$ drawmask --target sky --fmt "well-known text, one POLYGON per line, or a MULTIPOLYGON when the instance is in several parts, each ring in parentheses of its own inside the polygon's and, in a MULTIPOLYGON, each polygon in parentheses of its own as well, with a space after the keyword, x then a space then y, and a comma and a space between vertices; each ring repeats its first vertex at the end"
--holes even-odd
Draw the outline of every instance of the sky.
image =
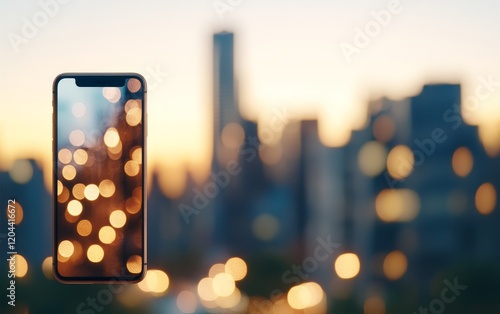
MULTIPOLYGON (((384 96, 399 99, 417 94, 425 83, 448 82, 463 83, 463 98, 473 94, 482 77, 500 77, 500 63, 496 60, 500 54, 500 21, 497 16, 500 6, 498 1, 403 0, 399 1, 264 0, 101 1, 64 0, 43 0, 39 1, 0 1, 0 84, 2 98, 0 104, 0 170, 7 170, 16 158, 36 158, 48 170, 51 163, 51 84, 56 75, 63 72, 138 72, 146 76, 149 84, 148 99, 150 125, 148 158, 150 170, 155 168, 169 174, 169 180, 179 179, 187 169, 192 170, 197 179, 202 180, 209 170, 211 151, 211 111, 212 101, 211 84, 212 34, 225 29, 236 33, 236 72, 240 105, 243 115, 264 125, 277 110, 285 110, 298 119, 320 116, 320 137, 325 144, 333 146, 346 144, 351 129, 359 128, 363 124, 368 100, 384 96), (357 51, 347 58, 341 47, 350 47, 357 51), (356 46, 356 36, 366 36, 361 45, 356 46), (26 26, 34 21, 38 23, 26 34, 26 26), (371 27, 371 36, 365 31, 371 27)), ((481 101, 481 110, 468 122, 494 126, 499 116, 500 93, 495 93, 481 101)))

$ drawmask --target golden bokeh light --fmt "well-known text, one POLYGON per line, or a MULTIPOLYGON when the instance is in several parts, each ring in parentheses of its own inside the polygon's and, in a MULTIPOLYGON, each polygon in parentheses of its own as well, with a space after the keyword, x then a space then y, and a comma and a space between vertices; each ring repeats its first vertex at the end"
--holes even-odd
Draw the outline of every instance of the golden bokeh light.
POLYGON ((20 184, 25 184, 29 182, 32 178, 33 174, 33 167, 30 161, 29 160, 21 159, 17 159, 12 166, 9 171, 9 175, 10 177, 15 183, 20 184))
POLYGON ((127 175, 132 177, 137 175, 138 174, 140 170, 140 166, 139 165, 136 161, 132 160, 128 160, 130 161, 127 161, 124 167, 124 170, 127 175))
POLYGON ((138 274, 141 272, 142 268, 142 257, 138 255, 133 255, 127 260, 126 265, 128 271, 133 274, 138 274))
POLYGON ((133 108, 141 108, 140 101, 142 100, 136 99, 129 99, 126 103, 124 107, 125 112, 127 113, 133 108))
POLYGON ((72 159, 72 154, 70 150, 65 148, 64 148, 60 150, 58 154, 58 158, 61 163, 66 164, 70 163, 72 159))
POLYGON ((135 126, 142 122, 142 111, 140 108, 134 107, 127 112, 126 117, 126 122, 131 126, 135 126))
POLYGON ((109 219, 110 224, 115 228, 122 228, 125 224, 127 220, 126 214, 121 210, 115 210, 110 214, 109 219))
POLYGON ((223 297, 218 297, 215 301, 218 306, 225 309, 230 309, 236 306, 240 303, 241 297, 241 292, 236 287, 229 296, 223 297))
POLYGON ((61 195, 61 194, 63 190, 63 185, 61 181, 59 180, 57 180, 57 194, 58 196, 61 195))
MULTIPOLYGON (((112 147, 108 147, 108 151, 110 155, 115 156, 119 158, 121 157, 122 149, 123 149, 123 145, 121 141, 122 140, 119 140, 116 146, 112 147)), ((116 160, 118 159, 114 159, 112 160, 116 160)))
POLYGON ((16 225, 19 225, 23 221, 24 213, 23 207, 21 205, 17 200, 15 203, 9 203, 7 206, 6 211, 6 215, 7 219, 8 219, 12 218, 10 216, 14 215, 15 216, 14 220, 16 225))
POLYGON ((177 297, 176 302, 178 308, 182 313, 189 314, 195 313, 197 306, 197 299, 195 294, 190 291, 186 290, 182 291, 181 291, 177 297))
POLYGON ((237 123, 228 123, 223 129, 221 135, 221 140, 223 145, 228 148, 238 148, 244 141, 245 133, 241 125, 237 123))
POLYGON ((387 157, 387 169, 390 175, 394 178, 400 180, 405 178, 409 176, 413 170, 414 164, 414 157, 413 153, 410 148, 404 145, 398 145, 393 148, 389 153, 387 157))
POLYGON ((104 139, 103 137, 104 142, 107 147, 116 147, 120 141, 120 137, 118 132, 116 128, 112 127, 110 128, 108 128, 104 135, 104 139))
POLYGON ((72 193, 75 198, 79 200, 81 200, 85 198, 85 194, 84 193, 85 189, 85 185, 81 183, 76 183, 78 184, 75 184, 72 190, 72 193))
POLYGON ((139 164, 142 164, 142 149, 141 147, 137 147, 133 149, 131 156, 132 160, 139 164))
POLYGON ((139 212, 141 208, 141 203, 138 197, 131 197, 126 200, 125 205, 126 210, 131 214, 135 214, 139 212))
POLYGON ((90 184, 85 187, 84 194, 87 199, 91 201, 93 201, 97 199, 99 195, 99 188, 97 185, 93 184, 90 184))
POLYGON ((53 273, 52 268, 53 260, 52 256, 47 256, 42 263, 42 271, 44 275, 47 279, 52 280, 53 278, 53 273))
POLYGON ((139 80, 134 78, 130 78, 127 83, 127 88, 131 93, 135 93, 139 91, 142 85, 140 81, 139 80))
POLYGON ((471 152, 468 148, 464 147, 459 147, 454 153, 452 159, 452 165, 453 169, 457 176, 462 177, 467 177, 472 170, 474 162, 473 156, 471 152))
POLYGON ((225 272, 233 277, 234 280, 237 281, 242 280, 247 274, 247 265, 244 260, 238 257, 233 257, 228 260, 225 265, 225 272))
POLYGON ((98 263, 101 262, 104 257, 104 252, 103 248, 100 245, 94 244, 90 246, 87 251, 87 257, 89 260, 90 261, 94 263, 98 263))
POLYGON ((353 278, 359 274, 360 268, 360 261, 357 255, 353 253, 345 253, 338 256, 334 264, 335 271, 340 278, 344 279, 348 279, 353 278))
POLYGON ((275 144, 271 145, 260 145, 259 150, 259 156, 263 163, 270 166, 278 164, 282 159, 283 157, 283 151, 282 146, 279 142, 275 144))
POLYGON ((386 143, 392 140, 396 131, 396 126, 394 120, 390 116, 386 115, 381 115, 374 121, 373 126, 373 134, 376 140, 383 143, 386 143))
POLYGON ((117 103, 121 97, 121 92, 119 88, 115 87, 104 87, 102 91, 103 96, 111 103, 117 103))
POLYGON ((28 265, 27 261, 23 256, 19 254, 15 254, 14 256, 16 265, 15 263, 16 268, 15 271, 15 275, 16 277, 21 278, 25 277, 28 271, 28 265))
POLYGON ((108 226, 105 226, 100 229, 98 234, 99 238, 100 241, 105 244, 111 244, 116 238, 116 233, 114 229, 112 227, 108 226))
POLYGON ((83 209, 82 203, 77 200, 72 200, 68 203, 67 208, 68 213, 72 215, 73 216, 79 216, 81 213, 83 209))
POLYGON ((169 289, 170 281, 168 275, 164 271, 160 270, 151 269, 147 271, 145 278, 142 281, 138 283, 138 287, 142 290, 146 292, 150 292, 156 295, 160 295, 165 293, 169 289))
POLYGON ((497 193, 495 187, 490 183, 483 183, 477 190, 475 196, 475 204, 478 212, 484 215, 487 215, 494 211, 497 201, 497 193))
POLYGON ((88 159, 88 155, 86 151, 82 149, 77 149, 74 153, 73 158, 76 164, 80 165, 84 165, 87 161, 88 159))
POLYGON ((317 283, 311 282, 307 282, 291 288, 287 295, 287 299, 288 303, 293 309, 300 310, 306 309, 314 306, 318 304, 322 301, 324 293, 321 287, 317 283))
POLYGON ((69 190, 65 187, 63 187, 61 192, 58 196, 58 201, 59 203, 63 203, 67 201, 68 200, 70 195, 69 190))
POLYGON ((70 133, 69 138, 69 140, 72 145, 75 146, 81 146, 84 144, 85 140, 85 134, 80 130, 74 130, 70 133))
POLYGON ((374 177, 380 174, 384 171, 386 165, 386 161, 387 153, 385 146, 380 143, 375 141, 371 141, 363 145, 358 154, 358 165, 362 173, 370 177, 374 177))
POLYGON ((64 216, 66 220, 67 221, 71 223, 73 223, 77 221, 78 221, 79 217, 78 216, 74 216, 70 214, 68 210, 64 211, 64 216))
POLYGON ((383 263, 383 270, 386 277, 391 280, 397 280, 401 278, 406 272, 408 264, 407 258, 406 258, 405 254, 400 251, 393 251, 386 256, 383 263))
POLYGON ((406 189, 387 189, 380 192, 376 198, 375 203, 375 207, 377 215, 383 222, 405 222, 413 220, 418 214, 420 210, 420 199, 417 193, 412 190, 406 189))
POLYGON ((73 180, 76 176, 76 170, 74 166, 70 165, 67 165, 63 167, 62 172, 62 176, 67 180, 73 180))
POLYGON ((217 263, 210 267, 208 275, 210 278, 216 277, 215 276, 220 273, 224 273, 225 271, 225 265, 221 263, 217 263))
POLYGON ((78 234, 85 237, 86 236, 90 235, 90 234, 92 231, 92 225, 90 221, 85 219, 83 220, 81 220, 77 225, 77 230, 78 234))
POLYGON ((235 288, 235 282, 231 275, 224 273, 219 273, 213 277, 212 286, 213 290, 217 296, 222 297, 226 297, 232 294, 235 288))
POLYGON ((65 240, 61 241, 58 247, 58 254, 62 256, 63 257, 68 258, 72 256, 74 252, 74 246, 72 242, 68 240, 65 240))
POLYGON ((104 179, 106 180, 101 181, 99 185, 99 191, 102 196, 108 198, 112 196, 115 192, 115 187, 114 182, 108 179, 104 179))
POLYGON ((386 309, 384 300, 379 297, 375 296, 367 299, 364 303, 364 314, 384 314, 386 313, 386 309))
POLYGON ((197 291, 200 298, 205 301, 213 301, 217 298, 217 294, 215 292, 213 288, 213 279, 208 277, 201 279, 197 287, 197 291))

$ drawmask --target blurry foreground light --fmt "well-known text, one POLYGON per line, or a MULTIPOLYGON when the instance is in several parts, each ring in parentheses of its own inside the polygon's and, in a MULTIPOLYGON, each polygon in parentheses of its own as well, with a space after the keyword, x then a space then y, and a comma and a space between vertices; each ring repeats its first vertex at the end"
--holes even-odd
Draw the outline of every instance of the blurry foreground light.
POLYGON ((237 281, 241 280, 246 277, 247 271, 247 266, 244 260, 238 257, 233 257, 228 260, 225 265, 225 271, 226 273, 231 275, 235 281, 237 281))
POLYGON ((420 210, 420 198, 413 190, 405 189, 388 189, 380 192, 376 198, 375 205, 376 213, 381 220, 385 222, 404 222, 413 220, 418 214, 420 210))
POLYGON ((393 251, 386 256, 383 263, 383 269, 384 273, 388 279, 393 280, 397 280, 401 278, 405 273, 407 269, 408 262, 406 256, 400 251, 393 251))
POLYGON ((490 183, 484 183, 477 189, 475 197, 475 201, 476 207, 479 213, 486 215, 490 214, 495 209, 497 201, 497 194, 494 186, 490 183))
POLYGON ((197 306, 197 299, 195 295, 195 294, 190 291, 181 291, 177 297, 176 303, 179 310, 183 313, 190 314, 195 313, 197 306))
POLYGON ((336 260, 334 265, 336 273, 340 278, 345 279, 349 279, 357 276, 360 270, 360 261, 357 255, 353 253, 346 253, 339 256, 336 260))
POLYGON ((30 181, 33 175, 33 168, 31 163, 27 160, 16 160, 12 166, 9 171, 9 174, 11 178, 15 183, 20 184, 25 184, 30 181))

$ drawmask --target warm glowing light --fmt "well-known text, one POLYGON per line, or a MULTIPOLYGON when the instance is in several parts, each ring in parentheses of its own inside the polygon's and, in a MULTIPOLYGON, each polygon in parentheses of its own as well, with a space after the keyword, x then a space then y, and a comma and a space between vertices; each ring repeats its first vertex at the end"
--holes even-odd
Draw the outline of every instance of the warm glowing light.
POLYGON ((76 222, 79 218, 78 216, 74 216, 70 214, 68 210, 67 209, 64 213, 64 216, 67 221, 71 223, 72 223, 76 222))
POLYGON ((73 158, 76 164, 80 165, 84 165, 87 161, 88 159, 88 155, 86 151, 82 149, 77 149, 74 154, 73 158))
POLYGON ((58 196, 58 201, 59 203, 63 203, 67 201, 69 199, 70 193, 69 195, 69 190, 65 187, 63 187, 61 192, 58 196))
POLYGON ((168 275, 164 271, 160 270, 154 270, 152 269, 147 271, 145 278, 140 282, 138 284, 139 288, 144 291, 153 293, 159 295, 164 293, 168 289, 170 281, 168 275))
POLYGON ((124 167, 125 173, 129 176, 135 176, 139 173, 140 169, 140 168, 139 164, 136 161, 132 160, 128 160, 130 161, 127 161, 124 167))
POLYGON ((387 169, 390 175, 394 178, 399 180, 408 177, 413 170, 414 164, 414 157, 413 153, 410 148, 404 145, 398 145, 393 148, 389 153, 387 160, 387 169))
POLYGON ((126 266, 128 271, 133 274, 138 274, 141 272, 142 268, 142 257, 138 255, 132 255, 127 261, 126 266))
POLYGON ((31 179, 33 175, 33 168, 31 164, 28 160, 21 159, 17 159, 14 163, 9 171, 9 175, 14 182, 20 184, 24 184, 28 183, 31 179))
POLYGON ((15 265, 16 267, 15 272, 15 276, 19 278, 25 277, 28 271, 28 264, 26 260, 23 256, 19 254, 15 254, 14 256, 15 260, 15 265))
POLYGON ((370 177, 374 177, 381 174, 385 169, 387 153, 386 148, 380 143, 375 141, 371 141, 363 145, 359 152, 358 157, 358 165, 362 173, 370 177))
POLYGON ((114 229, 112 227, 108 226, 103 226, 99 231, 99 239, 102 243, 107 244, 111 244, 116 238, 116 233, 114 229))
POLYGON ((469 149, 465 147, 459 147, 454 153, 452 159, 452 166, 455 173, 460 177, 467 177, 471 171, 473 167, 474 161, 473 156, 469 149))
POLYGON ((218 264, 214 264, 210 269, 208 274, 210 278, 212 278, 216 276, 216 275, 220 273, 224 273, 225 271, 225 265, 220 263, 216 263, 218 264))
POLYGON ((137 79, 133 78, 130 78, 127 83, 127 87, 128 89, 131 93, 135 93, 140 90, 141 86, 141 82, 137 79))
POLYGON ((85 237, 86 236, 90 235, 90 234, 92 230, 92 225, 90 221, 88 220, 81 220, 77 225, 77 230, 78 234, 85 237))
POLYGON ((61 181, 59 180, 57 180, 57 194, 58 196, 61 195, 62 191, 63 191, 63 187, 64 187, 61 181))
POLYGON ((385 314, 386 312, 385 304, 384 300, 379 297, 371 297, 366 300, 364 304, 364 314, 385 314))
POLYGON ((238 148, 244 141, 245 133, 241 125, 236 123, 228 123, 223 129, 221 135, 221 140, 223 145, 229 148, 238 148))
POLYGON ((225 271, 226 273, 231 275, 235 281, 237 281, 241 280, 246 276, 247 272, 247 266, 244 260, 238 257, 233 257, 228 260, 225 265, 225 271))
POLYGON ((373 134, 376 140, 383 143, 386 143, 393 139, 396 130, 396 126, 393 119, 387 115, 381 115, 374 121, 373 126, 373 134))
POLYGON ((104 256, 104 251, 100 245, 94 244, 90 246, 87 251, 87 257, 91 262, 96 263, 101 262, 104 256))
POLYGON ((141 108, 140 101, 141 100, 135 99, 131 99, 127 101, 124 107, 125 112, 127 113, 133 108, 141 108))
POLYGON ((52 280, 53 278, 52 266, 53 260, 51 256, 45 258, 42 264, 42 271, 45 277, 48 279, 52 280))
POLYGON ((104 87, 102 92, 104 97, 109 101, 109 102, 114 103, 118 102, 121 96, 121 90, 116 87, 104 87))
POLYGON ((7 219, 10 219, 13 214, 15 215, 15 219, 14 220, 16 225, 20 225, 22 221, 24 216, 24 212, 23 208, 20 203, 17 201, 14 203, 10 203, 7 205, 6 212, 7 219))
POLYGON ((418 214, 420 210, 420 198, 414 191, 407 189, 388 189, 380 192, 376 198, 375 205, 376 213, 381 220, 385 222, 401 222, 413 220, 418 214))
POLYGON ((360 263, 359 259, 357 255, 353 253, 346 253, 341 255, 336 259, 335 264, 335 270, 338 276, 343 279, 349 279, 357 276, 360 270, 360 263))
POLYGON ((230 309, 238 305, 241 299, 241 292, 236 287, 229 296, 223 297, 219 297, 215 300, 217 305, 222 308, 229 309, 230 309))
POLYGON ((213 288, 213 279, 211 278, 203 278, 199 283, 197 289, 198 294, 202 300, 207 301, 213 301, 217 298, 217 294, 215 292, 213 288))
POLYGON ((62 256, 63 257, 68 258, 72 256, 74 252, 74 246, 72 242, 68 240, 61 241, 58 247, 58 254, 62 256))
POLYGON ((476 192, 475 199, 475 204, 477 209, 480 214, 486 215, 490 214, 495 209, 497 201, 497 194, 494 186, 490 183, 485 183, 480 186, 476 192))
POLYGON ((277 219, 273 216, 268 214, 261 214, 254 219, 252 226, 253 233, 259 240, 267 241, 271 240, 275 238, 279 231, 279 223, 277 219))
POLYGON ((81 200, 86 197, 85 196, 84 192, 85 190, 85 185, 81 183, 77 183, 79 184, 75 184, 72 190, 72 193, 75 198, 79 200, 81 200))
POLYGON ((77 118, 81 118, 85 115, 86 111, 86 107, 83 103, 79 102, 73 104, 72 108, 72 112, 75 117, 77 118))
POLYGON ((81 203, 77 200, 72 200, 68 203, 67 208, 68 213, 72 215, 73 216, 79 216, 81 213, 83 209, 83 207, 81 203))
POLYGON ((132 152, 131 157, 136 163, 141 164, 142 164, 142 148, 140 147, 136 147, 132 152))
POLYGON ((139 124, 141 122, 142 118, 142 110, 139 108, 134 107, 129 110, 126 115, 126 122, 131 126, 135 126, 139 124))
POLYGON ((109 147, 113 147, 117 146, 120 141, 120 137, 118 132, 116 128, 110 127, 112 128, 108 128, 105 134, 103 139, 105 144, 109 147))
POLYGON ((232 294, 235 288, 235 284, 234 280, 231 275, 229 275, 225 273, 220 273, 216 275, 215 275, 212 282, 212 286, 213 290, 217 296, 222 297, 226 297, 232 294))
POLYGON ((405 273, 407 269, 408 262, 406 256, 402 252, 398 251, 393 251, 386 256, 383 263, 383 269, 384 273, 388 279, 393 280, 397 280, 401 278, 405 273))
POLYGON ((135 214, 139 212, 141 208, 141 204, 140 200, 136 197, 131 197, 126 200, 125 205, 126 210, 131 214, 135 214))
POLYGON ((108 152, 113 156, 119 157, 114 159, 115 160, 119 159, 121 156, 122 151, 123 147, 121 140, 119 140, 116 146, 112 147, 108 147, 108 152))
POLYGON ((113 182, 110 180, 106 179, 102 181, 101 181, 99 185, 99 191, 102 196, 108 198, 112 196, 115 192, 115 186, 113 182))
POLYGON ((185 290, 185 291, 180 292, 178 296, 177 295, 176 303, 178 308, 182 313, 189 314, 195 313, 197 306, 197 299, 194 293, 185 290))
POLYGON ((60 150, 58 154, 58 158, 61 163, 66 164, 70 163, 72 159, 72 154, 70 150, 65 148, 64 148, 60 150))
POLYGON ((93 201, 97 199, 99 195, 99 188, 97 185, 93 184, 90 184, 85 187, 84 194, 87 199, 91 201, 93 201))
POLYGON ((71 132, 69 136, 70 143, 74 146, 82 146, 85 141, 85 134, 80 130, 75 130, 71 132))
POLYGON ((62 172, 62 176, 67 180, 73 180, 76 176, 76 170, 74 166, 70 165, 67 165, 63 167, 62 172))
POLYGON ((110 215, 109 220, 111 225, 115 228, 122 228, 125 224, 127 219, 126 215, 123 211, 119 210, 114 210, 110 215))
POLYGON ((307 282, 291 288, 287 295, 287 300, 290 306, 295 309, 300 310, 312 307, 320 303, 323 298, 324 293, 321 287, 317 283, 311 282, 307 282))

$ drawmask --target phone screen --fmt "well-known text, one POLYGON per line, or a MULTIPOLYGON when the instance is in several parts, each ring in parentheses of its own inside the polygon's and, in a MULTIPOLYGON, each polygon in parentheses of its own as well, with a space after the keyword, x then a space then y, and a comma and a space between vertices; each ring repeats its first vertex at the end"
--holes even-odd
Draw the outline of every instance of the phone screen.
POLYGON ((146 90, 145 81, 139 74, 61 74, 54 82, 54 135, 53 139, 54 187, 54 273, 59 280, 69 282, 139 281, 144 274, 146 261, 145 238, 145 101, 146 90))

